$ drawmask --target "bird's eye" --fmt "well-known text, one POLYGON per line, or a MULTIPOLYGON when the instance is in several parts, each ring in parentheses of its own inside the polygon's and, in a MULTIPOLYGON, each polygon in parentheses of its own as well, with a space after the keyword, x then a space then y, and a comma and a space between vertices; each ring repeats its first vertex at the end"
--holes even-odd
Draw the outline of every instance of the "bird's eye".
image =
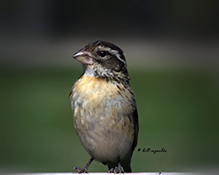
POLYGON ((104 57, 108 54, 107 53, 106 51, 99 51, 98 54, 99 56, 104 57))

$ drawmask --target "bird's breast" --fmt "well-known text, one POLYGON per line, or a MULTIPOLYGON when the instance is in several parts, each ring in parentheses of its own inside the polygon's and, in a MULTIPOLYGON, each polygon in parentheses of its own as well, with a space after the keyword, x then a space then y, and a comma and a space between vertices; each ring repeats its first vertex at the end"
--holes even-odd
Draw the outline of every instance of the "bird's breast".
POLYGON ((126 87, 121 83, 114 82, 110 81, 107 81, 103 79, 84 75, 75 83, 72 90, 72 94, 70 96, 70 100, 73 101, 72 107, 76 107, 77 106, 87 110, 99 110, 98 112, 109 110, 113 112, 116 108, 117 112, 122 111, 122 113, 128 113, 132 111, 133 111, 134 95, 134 93, 130 86, 126 87), (133 106, 128 106, 131 105, 133 106))
POLYGON ((125 88, 121 83, 117 83, 83 75, 74 85, 70 97, 74 120, 74 125, 77 133, 82 144, 89 154, 95 158, 101 161, 106 161, 109 159, 112 161, 118 158, 118 156, 123 157, 127 155, 131 148, 133 142, 134 136, 134 126, 133 121, 132 114, 135 108, 134 94, 130 86, 125 88))

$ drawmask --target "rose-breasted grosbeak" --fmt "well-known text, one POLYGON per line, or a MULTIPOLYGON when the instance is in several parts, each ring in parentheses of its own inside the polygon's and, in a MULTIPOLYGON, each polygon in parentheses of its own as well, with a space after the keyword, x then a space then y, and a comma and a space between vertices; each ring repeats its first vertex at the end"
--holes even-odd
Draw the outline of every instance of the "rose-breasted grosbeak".
POLYGON ((111 43, 103 41, 97 41, 87 45, 72 56, 77 60, 83 64, 83 73, 73 86, 69 96, 73 113, 74 127, 81 142, 86 151, 90 154, 91 158, 84 168, 74 167, 73 171, 76 170, 80 173, 83 172, 87 172, 87 169, 93 160, 101 161, 105 166, 107 163, 110 172, 118 173, 123 172, 131 172, 131 167, 130 165, 133 152, 137 144, 138 132, 138 116, 134 92, 129 84, 130 78, 128 74, 126 61, 122 50, 117 46, 111 43))

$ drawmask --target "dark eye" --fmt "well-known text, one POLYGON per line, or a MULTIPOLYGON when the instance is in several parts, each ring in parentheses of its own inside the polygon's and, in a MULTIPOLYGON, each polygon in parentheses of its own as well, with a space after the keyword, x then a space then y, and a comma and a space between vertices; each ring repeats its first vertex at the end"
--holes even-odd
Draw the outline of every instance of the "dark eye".
POLYGON ((106 51, 99 51, 98 54, 99 56, 104 57, 108 54, 106 51))

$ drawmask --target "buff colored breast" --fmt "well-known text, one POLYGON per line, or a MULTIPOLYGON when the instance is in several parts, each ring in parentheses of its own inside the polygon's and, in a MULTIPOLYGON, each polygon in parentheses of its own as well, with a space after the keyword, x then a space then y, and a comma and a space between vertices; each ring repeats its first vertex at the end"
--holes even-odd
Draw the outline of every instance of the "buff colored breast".
POLYGON ((131 116, 135 106, 135 102, 130 99, 134 99, 131 87, 124 88, 122 84, 117 84, 114 82, 106 81, 102 79, 96 79, 98 78, 83 75, 75 84, 72 89, 72 92, 70 96, 71 105, 73 113, 74 122, 74 126, 81 142, 84 147, 89 154, 96 159, 102 162, 114 162, 118 160, 119 156, 121 160, 130 153, 134 137, 134 129, 133 120, 131 116))

